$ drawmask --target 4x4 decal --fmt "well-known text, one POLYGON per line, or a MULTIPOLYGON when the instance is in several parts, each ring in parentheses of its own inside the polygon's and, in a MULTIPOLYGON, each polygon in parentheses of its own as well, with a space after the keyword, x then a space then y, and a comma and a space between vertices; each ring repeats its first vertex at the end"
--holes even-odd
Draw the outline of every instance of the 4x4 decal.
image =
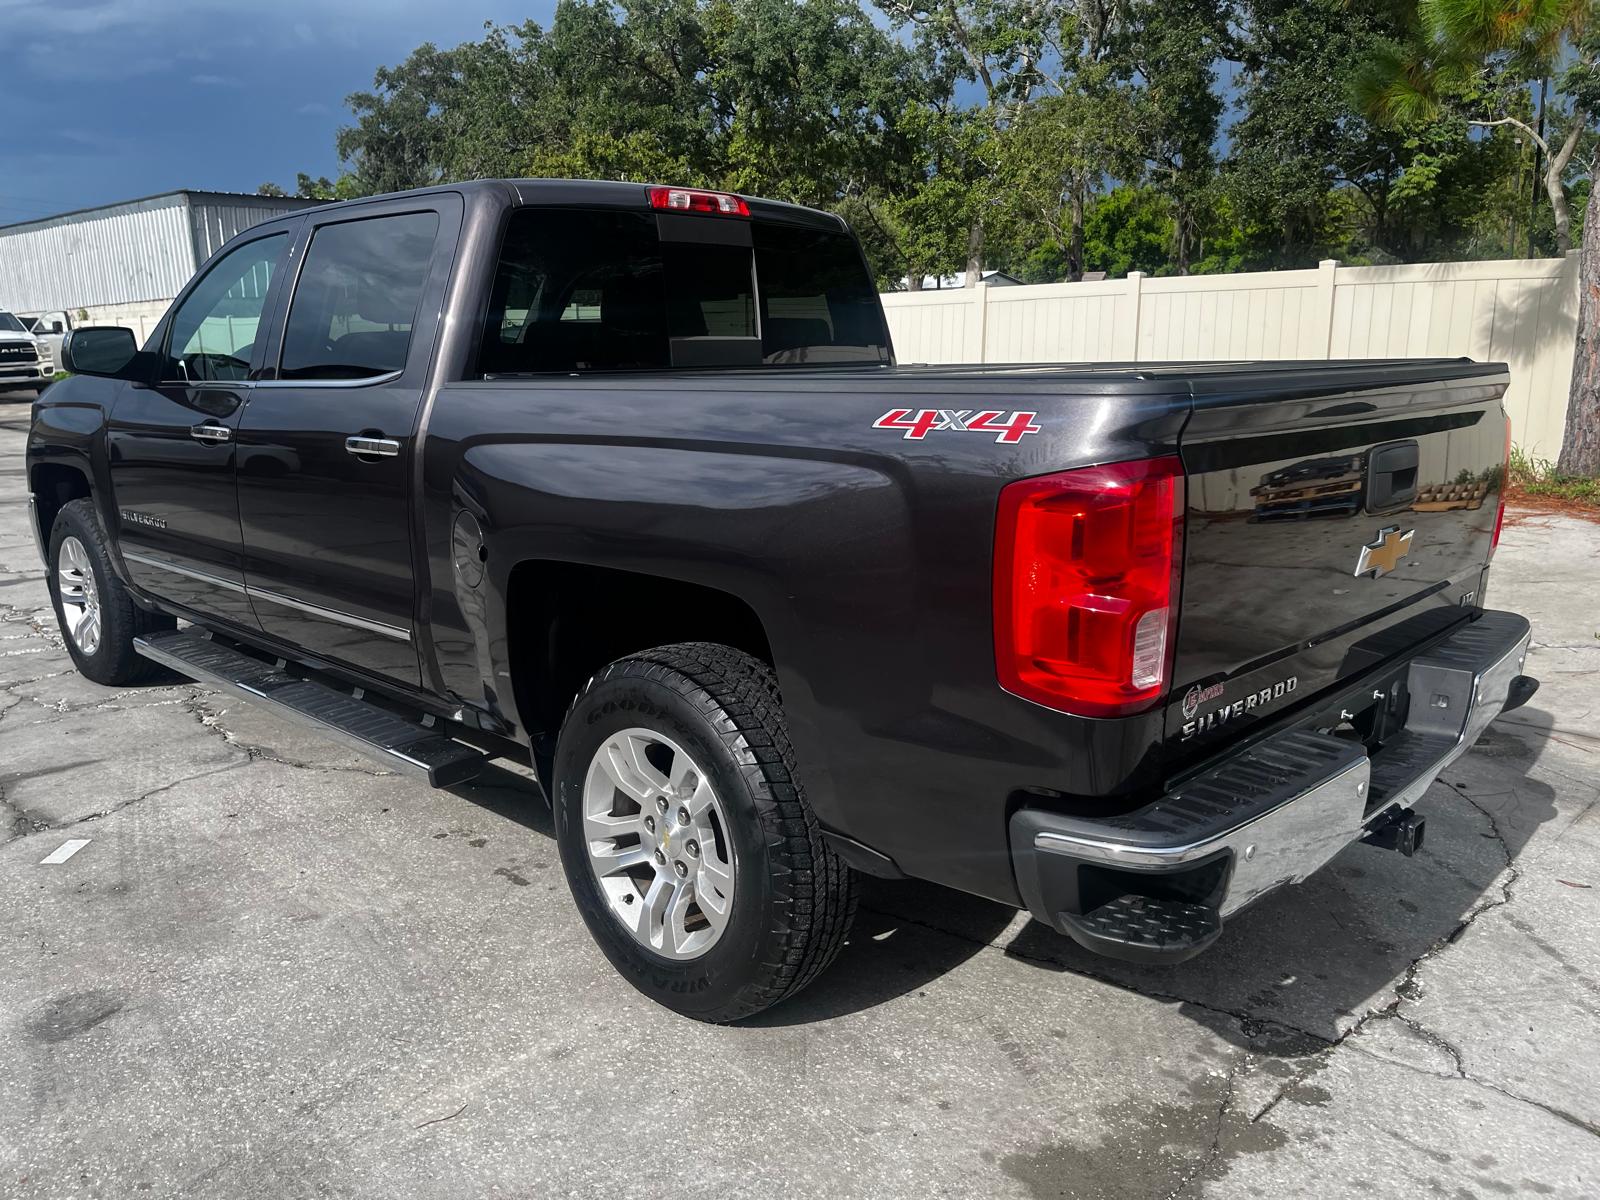
POLYGON ((1020 411, 1007 413, 1000 410, 914 410, 897 408, 888 411, 873 422, 873 428, 904 430, 903 437, 908 440, 923 440, 930 432, 947 431, 994 433, 997 443, 1017 443, 1024 435, 1040 432, 1042 427, 1034 423, 1038 413, 1020 411))

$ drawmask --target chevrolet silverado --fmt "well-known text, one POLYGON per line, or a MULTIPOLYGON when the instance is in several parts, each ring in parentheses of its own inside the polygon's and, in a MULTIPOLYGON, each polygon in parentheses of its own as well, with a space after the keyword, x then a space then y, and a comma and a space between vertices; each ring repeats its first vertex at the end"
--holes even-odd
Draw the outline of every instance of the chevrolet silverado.
POLYGON ((924 879, 1018 907, 1094 952, 1141 962, 1178 962, 1206 949, 1238 911, 1309 875, 1357 840, 1412 854, 1424 838, 1414 801, 1499 713, 1528 700, 1526 620, 1484 607, 1508 449, 1504 367, 1457 360, 935 366, 897 365, 871 275, 850 229, 822 211, 701 189, 574 181, 484 181, 320 207, 251 227, 212 256, 141 348, 125 328, 75 328, 63 349, 69 377, 37 401, 26 456, 35 527, 66 645, 85 676, 130 685, 165 667, 304 720, 440 787, 468 780, 491 755, 522 754, 544 784, 572 897, 603 953, 643 993, 699 1020, 738 1020, 792 995, 828 965, 849 933, 859 873, 924 879))

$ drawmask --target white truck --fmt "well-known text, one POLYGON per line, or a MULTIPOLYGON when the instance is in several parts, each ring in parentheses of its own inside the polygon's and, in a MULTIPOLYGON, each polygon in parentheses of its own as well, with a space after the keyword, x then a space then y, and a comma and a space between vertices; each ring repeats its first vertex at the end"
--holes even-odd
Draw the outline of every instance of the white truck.
POLYGON ((16 388, 26 388, 37 392, 54 378, 56 357, 48 343, 35 336, 20 319, 8 311, 0 310, 0 391, 16 388))
POLYGON ((61 351, 66 335, 78 324, 67 311, 55 311, 29 316, 23 315, 19 318, 43 348, 49 348, 51 362, 58 364, 62 361, 61 351))

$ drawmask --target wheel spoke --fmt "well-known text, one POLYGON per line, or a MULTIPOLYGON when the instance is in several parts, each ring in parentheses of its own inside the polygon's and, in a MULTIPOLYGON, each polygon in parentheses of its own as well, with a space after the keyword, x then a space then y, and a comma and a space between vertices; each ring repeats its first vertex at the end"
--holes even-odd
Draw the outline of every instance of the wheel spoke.
POLYGON ((733 893, 733 875, 727 865, 713 857, 706 856, 702 860, 698 872, 697 889, 702 895, 702 908, 706 908, 710 905, 726 905, 727 899, 733 893))
POLYGON ((715 798, 715 792, 709 780, 698 775, 692 795, 680 802, 688 809, 692 819, 698 822, 709 810, 715 798))
POLYGON ((585 835, 592 843, 629 836, 642 837, 645 833, 642 823, 642 813, 638 812, 621 815, 616 815, 609 812, 599 813, 585 813, 585 835))
POLYGON ((652 863, 652 853, 641 845, 622 847, 610 845, 601 850, 591 846, 590 855, 597 875, 602 878, 625 874, 637 868, 652 863))
POLYGON ((695 896, 692 887, 685 885, 681 885, 677 887, 665 919, 665 932, 670 941, 670 948, 675 955, 681 955, 685 953, 694 934, 687 927, 689 913, 694 904, 695 896))
POLYGON ((640 926, 645 938, 656 950, 664 949, 666 944, 666 921, 674 894, 677 890, 665 875, 657 875, 650 884, 640 904, 640 926))
POLYGON ((691 792, 704 782, 704 778, 688 755, 683 753, 675 753, 669 780, 669 784, 676 797, 683 797, 686 792, 691 792))
POLYGON ((613 785, 633 799, 641 802, 649 797, 650 791, 649 785, 634 772, 620 748, 613 744, 608 744, 602 751, 600 763, 601 770, 613 785))
POLYGON ((642 802, 650 798, 665 786, 665 778, 650 765, 644 754, 644 744, 636 737, 625 734, 608 742, 602 752, 604 769, 617 787, 637 801, 642 802))
POLYGON ((663 791, 667 785, 666 777, 649 762, 646 756, 647 742, 635 734, 624 734, 629 762, 637 776, 646 782, 653 791, 663 791))

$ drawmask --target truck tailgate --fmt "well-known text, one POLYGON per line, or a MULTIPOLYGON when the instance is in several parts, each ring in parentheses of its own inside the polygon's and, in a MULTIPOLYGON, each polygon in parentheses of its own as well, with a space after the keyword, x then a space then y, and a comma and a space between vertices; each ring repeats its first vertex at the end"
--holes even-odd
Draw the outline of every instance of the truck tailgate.
POLYGON ((1429 362, 1263 364, 1258 369, 1194 376, 1194 412, 1179 446, 1187 477, 1185 544, 1181 605, 1166 733, 1179 761, 1200 756, 1253 725, 1468 619, 1483 601, 1483 578, 1497 524, 1508 436, 1499 401, 1506 383, 1504 368, 1454 360, 1429 362))

